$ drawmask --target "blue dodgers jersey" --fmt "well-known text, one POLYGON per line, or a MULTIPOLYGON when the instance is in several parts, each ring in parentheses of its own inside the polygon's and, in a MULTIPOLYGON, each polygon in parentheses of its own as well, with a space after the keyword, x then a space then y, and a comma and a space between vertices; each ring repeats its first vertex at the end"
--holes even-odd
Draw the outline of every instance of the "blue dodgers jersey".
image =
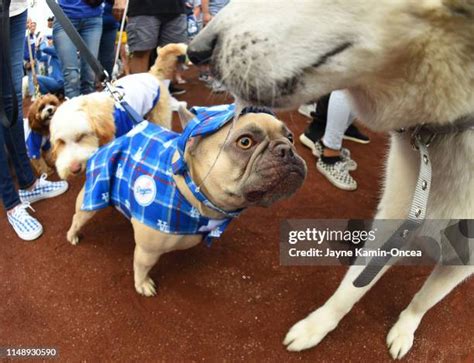
POLYGON ((219 237, 230 222, 231 218, 215 220, 202 216, 198 210, 189 203, 179 191, 173 178, 172 163, 172 158, 177 150, 178 142, 180 135, 154 124, 144 121, 124 136, 117 139, 97 151, 89 160, 87 166, 84 201, 81 209, 87 211, 93 211, 113 205, 128 218, 133 218, 150 227, 165 233, 186 235, 193 234, 202 234, 208 241, 212 237, 219 237))

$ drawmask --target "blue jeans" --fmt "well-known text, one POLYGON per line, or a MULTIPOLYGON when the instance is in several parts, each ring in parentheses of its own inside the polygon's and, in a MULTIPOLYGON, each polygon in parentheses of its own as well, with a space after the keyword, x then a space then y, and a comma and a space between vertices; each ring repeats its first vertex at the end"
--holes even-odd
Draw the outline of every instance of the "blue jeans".
MULTIPOLYGON (((23 66, 23 44, 27 15, 26 11, 21 14, 14 17, 10 18, 10 53, 12 68, 12 77, 15 91, 19 104, 17 123, 12 127, 8 129, 0 125, 0 197, 3 201, 4 207, 8 210, 21 203, 11 175, 8 163, 8 156, 10 157, 13 163, 17 177, 18 182, 20 189, 26 189, 33 185, 36 179, 28 158, 25 143, 22 108, 22 88, 23 66), (5 147, 8 151, 8 155, 7 154, 5 147)), ((11 115, 12 111, 12 97, 10 85, 6 80, 6 75, 8 71, 4 65, 1 70, 1 77, 3 92, 3 97, 6 115, 11 115)))
MULTIPOLYGON (((62 65, 62 70, 64 77, 64 84, 65 96, 70 98, 78 96, 81 94, 88 94, 95 91, 95 74, 90 66, 82 59, 77 54, 77 49, 69 38, 60 24, 55 20, 53 27, 53 38, 57 53, 62 65)), ((100 42, 102 31, 102 17, 93 17, 81 19, 70 19, 72 23, 82 37, 89 49, 96 58, 98 55, 100 42)))
POLYGON ((56 93, 61 90, 62 90, 64 86, 63 82, 59 82, 55 79, 53 77, 45 76, 37 76, 37 77, 40 93, 44 95, 44 94, 51 93, 56 93))
POLYGON ((99 51, 99 58, 98 56, 99 61, 110 76, 112 76, 113 69, 115 58, 115 43, 117 31, 116 27, 110 29, 104 28, 102 33, 99 51))

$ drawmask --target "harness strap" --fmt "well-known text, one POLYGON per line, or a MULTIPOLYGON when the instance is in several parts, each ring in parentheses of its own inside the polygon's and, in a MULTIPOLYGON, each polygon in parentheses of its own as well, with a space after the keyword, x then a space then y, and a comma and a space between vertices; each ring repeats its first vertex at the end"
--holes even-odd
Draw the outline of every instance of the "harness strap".
POLYGON ((109 76, 100 63, 94 56, 88 48, 84 41, 63 11, 59 5, 53 0, 46 0, 49 7, 59 22, 70 39, 78 50, 79 50, 80 54, 86 61, 93 70, 98 78, 100 82, 102 82, 109 79, 109 76))
MULTIPOLYGON (((383 251, 389 251, 393 248, 401 248, 405 243, 424 223, 430 191, 432 179, 432 168, 428 148, 430 144, 437 135, 444 135, 454 133, 458 133, 470 130, 474 130, 474 118, 471 114, 459 119, 452 123, 444 125, 429 125, 423 124, 414 128, 411 138, 413 147, 419 151, 420 161, 420 167, 417 181, 408 217, 391 237, 379 248, 383 251)), ((354 281, 353 285, 358 288, 366 286, 371 283, 376 276, 391 258, 391 254, 386 254, 386 256, 380 256, 372 258, 364 269, 354 281)), ((400 130, 401 133, 406 130, 400 130)))
POLYGON ((0 122, 4 127, 9 128, 16 124, 18 116, 18 108, 19 106, 13 81, 12 74, 12 68, 10 56, 10 24, 9 9, 11 0, 0 0, 0 72, 6 71, 5 74, 7 82, 10 86, 12 101, 12 112, 10 117, 6 114, 3 95, 3 83, 0 79, 0 122))

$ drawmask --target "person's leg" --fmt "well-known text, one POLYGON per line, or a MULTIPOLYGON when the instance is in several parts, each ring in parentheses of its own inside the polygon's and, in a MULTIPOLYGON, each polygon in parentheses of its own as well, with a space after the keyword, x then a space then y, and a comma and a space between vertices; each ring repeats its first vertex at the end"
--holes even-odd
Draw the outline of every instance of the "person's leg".
POLYGON ((319 158, 316 165, 317 169, 334 185, 339 188, 345 190, 355 190, 357 187, 357 183, 348 172, 357 168, 357 164, 351 159, 349 150, 342 148, 342 140, 345 132, 352 119, 350 106, 346 97, 344 91, 335 91, 331 93, 327 113, 327 120, 325 133, 322 139, 315 143, 315 153, 319 158))
MULTIPOLYGON (((170 43, 187 43, 188 40, 187 35, 187 18, 185 14, 181 14, 181 15, 163 22, 162 22, 159 34, 158 43, 159 46, 164 46, 170 43)), ((173 95, 177 95, 182 94, 186 92, 185 90, 174 86, 173 81, 170 85, 170 93, 173 95)))
POLYGON ((327 123, 324 136, 322 140, 327 149, 332 153, 329 156, 339 155, 342 145, 342 141, 344 134, 352 119, 350 106, 346 97, 344 91, 339 90, 331 93, 327 114, 327 123))
MULTIPOLYGON (((98 56, 100 43, 102 32, 102 17, 90 17, 92 18, 82 19, 78 30, 84 41, 91 52, 97 59, 98 56)), ((88 63, 86 62, 84 56, 81 59, 81 85, 80 83, 81 94, 88 94, 96 91, 95 83, 96 75, 88 63)))
POLYGON ((120 59, 122 63, 122 72, 125 76, 126 75, 130 74, 130 71, 129 60, 126 47, 127 47, 127 43, 126 42, 122 42, 120 49, 120 59))
MULTIPOLYGON (((76 48, 60 24, 55 19, 53 29, 53 37, 56 50, 62 66, 62 71, 64 78, 64 86, 65 96, 69 98, 75 97, 80 95, 80 76, 79 59, 76 48)), ((72 24, 77 27, 78 21, 74 19, 71 19, 72 24)))
POLYGON ((170 43, 187 43, 187 22, 185 13, 178 16, 167 21, 162 23, 158 40, 158 46, 164 46, 170 43))
POLYGON ((136 16, 134 17, 129 17, 127 28, 128 44, 131 55, 129 64, 131 73, 137 73, 148 72, 150 65, 150 59, 151 51, 158 46, 158 40, 161 22, 156 16, 136 16))
MULTIPOLYGON (((0 132, 0 193, 5 209, 10 210, 20 203, 20 198, 15 188, 13 180, 9 170, 5 148, 6 146, 14 166, 20 186, 26 188, 31 186, 35 183, 36 179, 28 159, 25 143, 23 125, 21 85, 22 85, 23 69, 22 60, 23 54, 22 41, 24 34, 24 27, 26 23, 26 12, 11 18, 10 52, 12 67, 11 71, 14 87, 18 102, 18 118, 15 126, 9 129, 1 127, 0 132)), ((9 93, 10 87, 7 83, 6 72, 10 71, 3 64, 1 81, 3 82, 3 96, 6 114, 11 116, 12 110, 12 94, 9 93)))
POLYGON ((149 70, 150 60, 149 62, 151 51, 152 50, 148 50, 146 51, 134 51, 130 60, 129 64, 130 68, 130 72, 131 74, 147 72, 149 70))
POLYGON ((55 93, 61 90, 62 89, 62 85, 53 78, 52 77, 44 76, 38 76, 37 78, 39 86, 40 93, 44 95, 44 94, 51 93, 55 93))
POLYGON ((99 54, 98 58, 100 62, 109 75, 111 76, 113 71, 115 56, 115 42, 117 34, 117 29, 114 28, 110 29, 103 29, 100 44, 99 50, 99 54))
POLYGON ((327 120, 327 112, 329 105, 330 93, 320 98, 317 102, 316 107, 312 115, 312 121, 308 126, 303 134, 301 134, 299 138, 301 143, 305 146, 311 149, 314 155, 319 157, 319 150, 316 143, 324 136, 327 120))

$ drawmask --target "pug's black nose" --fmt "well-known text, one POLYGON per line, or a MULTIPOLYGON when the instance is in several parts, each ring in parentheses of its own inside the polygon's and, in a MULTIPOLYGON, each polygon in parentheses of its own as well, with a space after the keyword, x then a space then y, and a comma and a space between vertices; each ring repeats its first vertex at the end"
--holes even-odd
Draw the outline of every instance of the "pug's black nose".
POLYGON ((292 147, 292 146, 287 143, 283 142, 276 144, 272 149, 272 153, 276 156, 281 158, 285 160, 289 160, 293 158, 294 158, 294 153, 292 147))
POLYGON ((213 52, 217 42, 217 36, 212 34, 208 34, 206 33, 196 37, 191 43, 188 47, 187 52, 188 57, 192 63, 196 65, 200 65, 209 64, 213 54, 213 52))

